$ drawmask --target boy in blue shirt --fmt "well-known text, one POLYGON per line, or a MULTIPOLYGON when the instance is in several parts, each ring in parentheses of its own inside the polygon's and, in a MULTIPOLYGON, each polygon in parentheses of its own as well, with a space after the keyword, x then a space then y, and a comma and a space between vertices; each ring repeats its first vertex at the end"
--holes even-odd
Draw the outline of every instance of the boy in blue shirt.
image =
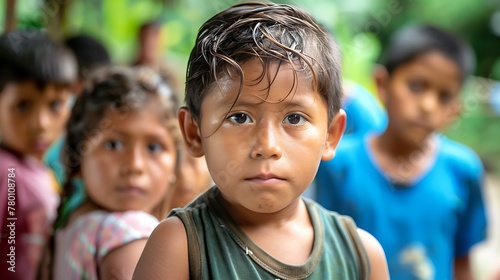
POLYGON ((386 253, 391 279, 472 279, 469 257, 470 248, 484 238, 486 221, 481 191, 483 170, 480 160, 472 150, 437 133, 448 125, 459 113, 459 94, 464 81, 474 68, 474 55, 467 45, 443 31, 429 26, 411 26, 396 32, 382 58, 382 66, 376 71, 375 78, 381 99, 387 109, 389 120, 387 128, 382 134, 363 138, 347 136, 337 151, 335 160, 321 164, 316 179, 319 203, 329 209, 353 217, 359 227, 373 234, 381 243, 386 253))

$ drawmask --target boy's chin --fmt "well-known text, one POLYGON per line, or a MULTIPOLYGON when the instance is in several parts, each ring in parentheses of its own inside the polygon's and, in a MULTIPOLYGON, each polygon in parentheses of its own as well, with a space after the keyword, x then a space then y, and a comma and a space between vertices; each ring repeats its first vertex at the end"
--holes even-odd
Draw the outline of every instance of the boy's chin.
POLYGON ((29 157, 35 159, 38 161, 42 162, 44 157, 44 153, 30 153, 26 155, 29 157))
POLYGON ((28 157, 35 159, 39 161, 43 161, 45 155, 48 149, 25 149, 23 153, 22 151, 21 154, 25 155, 28 157))
POLYGON ((415 144, 420 147, 422 147, 426 145, 431 137, 436 133, 434 132, 430 132, 432 133, 423 133, 416 135, 409 136, 408 139, 409 143, 411 143, 415 144))

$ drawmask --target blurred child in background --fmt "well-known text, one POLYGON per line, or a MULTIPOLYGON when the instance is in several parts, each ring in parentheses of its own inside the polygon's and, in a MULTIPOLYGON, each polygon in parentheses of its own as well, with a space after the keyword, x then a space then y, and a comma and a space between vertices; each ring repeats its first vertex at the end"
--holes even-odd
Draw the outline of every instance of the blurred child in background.
MULTIPOLYGON (((161 30, 162 24, 160 20, 152 20, 144 23, 140 26, 137 40, 138 46, 137 55, 135 60, 132 65, 137 66, 146 66, 158 72, 163 79, 173 87, 176 92, 182 92, 179 80, 179 74, 172 69, 177 69, 168 64, 166 60, 162 58, 162 52, 161 48, 162 34, 161 30)), ((174 187, 174 195, 170 203, 170 208, 182 207, 208 188, 212 182, 205 161, 203 157, 199 158, 193 157, 188 153, 183 153, 182 157, 179 161, 180 165, 176 183, 174 187)))
POLYGON ((174 188, 172 198, 170 201, 168 209, 178 208, 183 207, 209 188, 213 183, 204 157, 193 157, 185 150, 184 143, 182 143, 182 157, 179 161, 179 168, 177 174, 176 181, 173 187, 174 188))
POLYGON ((63 46, 52 41, 45 32, 16 30, 0 36, 0 216, 1 236, 0 247, 2 279, 34 279, 48 233, 49 226, 55 216, 58 198, 55 189, 55 182, 48 168, 43 165, 42 160, 44 154, 49 147, 61 134, 70 112, 70 104, 71 88, 77 77, 76 61, 72 53, 63 46))
POLYGON ((166 207, 172 195, 171 185, 175 180, 180 138, 176 115, 178 104, 175 93, 156 73, 148 69, 112 69, 96 73, 95 81, 89 84, 77 100, 68 123, 66 142, 63 150, 67 174, 53 238, 43 268, 42 276, 46 279, 129 279, 148 237, 160 219, 166 216, 166 207), (64 207, 74 190, 72 180, 75 176, 81 178, 84 184, 86 196, 84 202, 75 210, 70 213, 63 213, 64 207))
POLYGON ((148 66, 157 71, 160 63, 159 59, 161 56, 161 21, 157 20, 153 20, 144 23, 140 26, 137 39, 138 46, 137 47, 137 55, 133 65, 137 65, 148 66))
POLYGON ((78 79, 72 91, 76 94, 80 94, 82 92, 85 82, 92 74, 95 70, 104 67, 111 65, 111 58, 106 48, 101 41, 91 36, 83 34, 77 34, 79 35, 74 35, 67 38, 64 43, 74 54, 77 60, 78 66, 78 79))
MULTIPOLYGON (((108 66, 112 63, 108 52, 104 45, 96 39, 87 35, 76 35, 65 39, 65 46, 71 50, 76 58, 78 67, 78 77, 71 89, 76 96, 74 98, 82 92, 84 84, 93 71, 102 67, 108 66)), ((48 150, 44 157, 44 161, 52 170, 59 185, 59 192, 64 181, 65 168, 60 159, 63 144, 65 136, 63 134, 48 150)), ((75 201, 79 200, 76 198, 82 198, 82 195, 75 195, 75 201)), ((74 105, 72 101, 71 106, 74 105)))
POLYGON ((333 161, 321 163, 316 180, 318 191, 318 201, 327 208, 352 217, 360 227, 373 234, 381 243, 386 253, 392 279, 471 279, 469 255, 472 246, 484 239, 486 222, 482 194, 483 170, 480 160, 472 150, 439 134, 460 113, 460 92, 465 79, 473 72, 475 60, 471 49, 462 41, 435 27, 417 25, 402 29, 393 36, 381 59, 383 67, 378 68, 375 77, 380 97, 386 108, 389 119, 387 127, 382 134, 373 136, 345 138, 333 161))
POLYGON ((146 66, 158 72, 161 77, 174 88, 175 92, 181 92, 181 86, 178 82, 180 79, 179 72, 173 71, 179 68, 171 65, 162 57, 162 51, 161 47, 162 39, 162 22, 159 20, 152 20, 142 24, 139 29, 137 40, 137 52, 135 60, 132 62, 132 66, 146 66))

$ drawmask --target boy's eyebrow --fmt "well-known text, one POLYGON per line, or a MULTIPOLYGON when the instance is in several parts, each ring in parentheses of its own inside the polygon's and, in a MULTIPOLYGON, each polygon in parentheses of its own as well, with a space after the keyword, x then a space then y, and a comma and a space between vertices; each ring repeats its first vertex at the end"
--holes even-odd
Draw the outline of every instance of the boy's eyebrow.
MULTIPOLYGON (((269 101, 261 99, 256 99, 256 101, 255 102, 246 100, 241 100, 243 101, 237 100, 234 104, 234 106, 250 107, 258 105, 264 103, 278 104, 282 104, 286 105, 287 109, 289 107, 308 107, 315 103, 316 102, 316 98, 312 99, 306 98, 299 96, 292 96, 294 97, 290 100, 274 101, 269 101)), ((226 102, 221 106, 226 107, 231 107, 233 104, 233 102, 226 102)))
MULTIPOLYGON (((130 132, 119 130, 116 128, 113 129, 108 131, 108 133, 117 135, 122 136, 126 136, 126 137, 130 136, 134 136, 137 134, 134 132, 130 132)), ((142 135, 148 138, 162 138, 165 136, 160 133, 155 130, 156 131, 151 131, 146 134, 144 134, 142 135)))
POLYGON ((226 102, 222 105, 226 107, 231 107, 233 104, 234 103, 234 106, 245 106, 243 107, 250 106, 255 106, 260 104, 266 102, 265 100, 260 100, 256 102, 246 101, 247 100, 243 101, 237 100, 236 102, 226 102))

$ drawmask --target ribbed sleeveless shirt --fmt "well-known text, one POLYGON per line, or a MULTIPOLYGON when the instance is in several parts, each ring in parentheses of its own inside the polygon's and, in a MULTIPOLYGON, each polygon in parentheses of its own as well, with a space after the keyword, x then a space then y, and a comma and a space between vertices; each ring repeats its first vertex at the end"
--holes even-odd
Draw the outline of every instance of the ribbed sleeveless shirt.
MULTIPOLYGON (((168 216, 178 216, 185 225, 188 242, 190 279, 283 279, 337 279, 341 280, 352 279, 366 279, 369 274, 368 258, 356 232, 351 225, 350 231, 345 221, 345 217, 333 212, 326 210, 311 200, 304 199, 307 208, 314 228, 314 242, 312 251, 306 262, 302 266, 288 265, 277 260, 256 245, 231 219, 219 203, 220 195, 218 188, 213 187, 190 204, 184 208, 174 209, 168 216)), ((295 246, 292 244, 283 244, 283 246, 295 246)))

